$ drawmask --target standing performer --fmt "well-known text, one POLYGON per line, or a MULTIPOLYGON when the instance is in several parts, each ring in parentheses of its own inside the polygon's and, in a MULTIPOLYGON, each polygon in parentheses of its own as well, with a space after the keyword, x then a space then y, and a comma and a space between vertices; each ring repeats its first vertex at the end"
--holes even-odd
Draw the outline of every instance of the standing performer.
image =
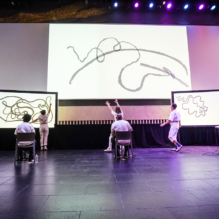
POLYGON ((170 123, 170 129, 168 137, 171 142, 173 142, 176 147, 177 148, 171 149, 174 151, 178 152, 182 147, 182 145, 181 144, 177 142, 177 135, 178 131, 181 126, 181 118, 180 114, 178 110, 176 110, 177 106, 174 102, 171 106, 171 112, 168 121, 160 125, 162 128, 165 125, 170 123))
POLYGON ((37 121, 38 119, 40 123, 40 130, 39 128, 40 134, 40 140, 41 150, 47 150, 47 144, 49 131, 48 122, 48 118, 51 111, 51 104, 52 106, 51 102, 50 105, 48 113, 46 115, 46 111, 44 110, 43 109, 40 113, 42 114, 39 117, 31 122, 29 123, 33 123, 37 121))
POLYGON ((123 111, 122 111, 117 99, 116 98, 114 102, 117 104, 117 105, 115 109, 115 112, 110 105, 111 104, 107 101, 106 100, 106 105, 107 105, 111 112, 114 117, 114 121, 118 121, 117 120, 116 118, 119 113, 122 117, 123 120, 123 111))
MULTIPOLYGON (((117 115, 120 115, 122 118, 123 120, 123 111, 122 111, 117 99, 116 98, 114 102, 115 102, 117 106, 116 105, 115 112, 110 105, 111 104, 107 101, 106 100, 106 105, 107 105, 111 112, 114 117, 114 121, 117 121, 117 115)), ((111 152, 112 150, 112 143, 111 141, 112 135, 110 134, 109 140, 110 138, 108 148, 103 151, 107 152, 111 152)))

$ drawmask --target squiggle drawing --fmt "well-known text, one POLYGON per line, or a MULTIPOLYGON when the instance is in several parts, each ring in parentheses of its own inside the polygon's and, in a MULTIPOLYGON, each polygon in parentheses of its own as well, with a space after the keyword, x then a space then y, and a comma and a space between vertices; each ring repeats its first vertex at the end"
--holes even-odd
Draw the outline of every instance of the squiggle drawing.
POLYGON ((137 59, 132 62, 129 63, 122 68, 119 74, 118 78, 118 82, 121 87, 128 91, 132 92, 136 92, 141 90, 144 84, 145 79, 150 76, 161 77, 166 77, 170 76, 171 78, 176 80, 180 83, 184 85, 185 87, 189 87, 189 85, 178 77, 169 69, 167 67, 159 68, 158 67, 149 65, 145 63, 140 63, 140 66, 146 67, 155 70, 162 72, 164 74, 150 73, 146 73, 142 78, 139 86, 133 89, 126 87, 123 83, 122 79, 122 75, 127 68, 132 65, 139 62, 141 57, 141 53, 144 52, 156 54, 161 56, 166 57, 178 63, 184 70, 186 75, 188 75, 188 71, 186 65, 185 65, 179 60, 173 57, 161 52, 157 51, 142 49, 140 49, 128 42, 123 41, 119 41, 115 38, 111 37, 103 39, 100 43, 99 43, 97 47, 93 48, 88 52, 86 57, 84 59, 80 59, 79 55, 78 54, 75 50, 73 46, 70 46, 66 48, 69 49, 73 49, 74 54, 75 54, 80 62, 83 63, 86 61, 92 51, 96 51, 96 57, 89 61, 75 72, 73 74, 71 78, 70 79, 69 84, 71 84, 77 75, 84 69, 96 61, 100 63, 104 62, 106 56, 117 52, 132 51, 137 53, 138 55, 137 59), (111 40, 115 41, 115 45, 113 47, 111 51, 103 52, 100 48, 101 44, 105 41, 106 42, 107 40, 111 40), (122 45, 126 45, 125 44, 130 46, 133 47, 128 49, 124 49, 123 50, 122 45))
POLYGON ((182 109, 187 111, 189 115, 190 115, 194 114, 197 118, 201 116, 206 116, 206 115, 208 108, 209 107, 206 107, 204 102, 201 98, 201 96, 197 96, 193 97, 194 96, 190 95, 185 99, 184 97, 178 96, 176 97, 178 100, 183 102, 182 107, 182 109))
MULTIPOLYGON (((0 119, 1 119, 5 122, 23 121, 23 116, 27 113, 31 115, 33 121, 35 119, 40 115, 40 111, 45 109, 48 113, 49 107, 49 105, 53 97, 49 96, 45 98, 47 99, 38 99, 30 101, 21 97, 17 96, 7 96, 5 97, 0 99, 2 106, 0 107, 4 109, 0 115, 0 119)), ((51 111, 48 123, 52 121, 53 117, 53 112, 51 111)))

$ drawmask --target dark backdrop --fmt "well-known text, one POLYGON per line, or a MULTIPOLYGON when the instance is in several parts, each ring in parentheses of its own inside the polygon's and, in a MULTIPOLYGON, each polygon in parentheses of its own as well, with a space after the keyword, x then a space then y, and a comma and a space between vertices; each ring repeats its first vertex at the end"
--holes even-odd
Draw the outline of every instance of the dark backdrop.
MULTIPOLYGON (((71 150, 86 149, 103 149, 107 148, 110 131, 110 124, 106 125, 57 125, 55 129, 50 129, 49 138, 48 149, 67 149, 71 150)), ((169 124, 162 128, 157 124, 133 124, 132 126, 134 130, 133 135, 133 139, 134 147, 139 148, 166 147, 173 147, 172 143, 168 140, 169 124)), ((207 146, 216 145, 216 133, 214 127, 184 127, 180 129, 178 137, 180 142, 184 145, 196 145, 207 146)), ((15 140, 14 129, 0 129, 0 135, 1 143, 0 150, 14 150, 15 140)), ((40 146, 39 137, 39 131, 37 128, 36 130, 37 150, 40 146)))

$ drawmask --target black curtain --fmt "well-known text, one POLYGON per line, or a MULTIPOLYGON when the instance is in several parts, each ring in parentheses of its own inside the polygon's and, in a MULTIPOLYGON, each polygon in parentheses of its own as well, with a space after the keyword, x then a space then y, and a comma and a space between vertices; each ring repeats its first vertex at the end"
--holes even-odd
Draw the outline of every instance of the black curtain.
MULTIPOLYGON (((48 147, 50 149, 67 149, 71 150, 86 149, 104 149, 108 147, 108 144, 110 132, 110 125, 58 125, 53 129, 50 128, 49 132, 48 147)), ((168 124, 162 128, 156 124, 133 124, 132 126, 134 130, 133 133, 133 141, 134 147, 139 148, 162 147, 172 147, 173 145, 168 138, 168 134, 170 126, 168 124)), ((194 145, 207 146, 216 145, 216 132, 214 127, 184 127, 179 130, 178 138, 179 142, 184 145, 194 145)), ((0 150, 14 150, 15 144, 14 129, 0 129, 0 135, 1 143, 0 150)), ((41 148, 40 147, 40 142, 39 131, 37 128, 36 131, 37 149, 41 148)))

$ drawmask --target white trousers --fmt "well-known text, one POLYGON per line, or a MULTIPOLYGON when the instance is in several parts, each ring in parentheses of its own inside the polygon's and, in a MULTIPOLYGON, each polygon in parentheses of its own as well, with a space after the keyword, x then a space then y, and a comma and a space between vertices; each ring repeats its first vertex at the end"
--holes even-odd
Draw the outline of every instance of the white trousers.
POLYGON ((43 146, 47 146, 48 135, 49 133, 49 129, 47 124, 41 124, 39 131, 40 131, 40 140, 41 148, 43 146))
POLYGON ((177 141, 177 135, 179 128, 179 123, 172 123, 170 127, 169 133, 168 137, 171 142, 176 141, 177 141))

